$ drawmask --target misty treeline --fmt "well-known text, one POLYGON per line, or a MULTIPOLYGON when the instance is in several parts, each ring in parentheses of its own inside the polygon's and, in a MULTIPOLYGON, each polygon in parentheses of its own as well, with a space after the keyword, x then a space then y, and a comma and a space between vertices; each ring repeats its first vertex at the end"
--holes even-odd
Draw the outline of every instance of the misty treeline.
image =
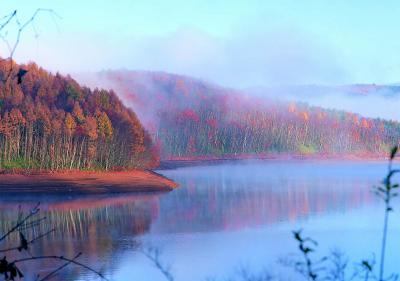
POLYGON ((397 143, 400 138, 400 124, 393 122, 362 118, 354 114, 337 111, 329 111, 304 105, 298 105, 292 104, 287 106, 275 104, 251 105, 238 101, 236 106, 224 106, 225 101, 219 103, 218 101, 193 109, 186 109, 173 114, 163 113, 157 136, 163 144, 166 151, 169 155, 176 156, 252 154, 267 153, 300 153, 304 154, 321 153, 373 153, 387 151, 388 147, 397 143))
POLYGON ((116 89, 123 98, 143 119, 153 134, 155 142, 160 146, 164 158, 203 156, 218 156, 272 153, 300 153, 304 154, 321 153, 331 154, 336 153, 385 153, 393 146, 398 144, 400 139, 400 122, 366 118, 357 114, 341 111, 312 107, 302 103, 287 103, 251 96, 241 92, 221 87, 184 76, 153 72, 136 72, 116 71, 100 73, 98 83, 104 82, 116 89), (147 108, 151 108, 155 111, 152 117, 148 117, 147 108))
POLYGON ((86 87, 82 87, 69 77, 64 77, 59 74, 53 75, 45 71, 32 63, 28 65, 14 65, 10 71, 9 63, 3 62, 0 66, 0 77, 10 77, 0 85, 0 168, 24 168, 57 170, 62 169, 104 169, 149 167, 157 164, 157 154, 153 150, 150 138, 133 111, 125 107, 113 92, 96 89, 92 91, 86 87), (21 77, 21 70, 28 71, 21 77))

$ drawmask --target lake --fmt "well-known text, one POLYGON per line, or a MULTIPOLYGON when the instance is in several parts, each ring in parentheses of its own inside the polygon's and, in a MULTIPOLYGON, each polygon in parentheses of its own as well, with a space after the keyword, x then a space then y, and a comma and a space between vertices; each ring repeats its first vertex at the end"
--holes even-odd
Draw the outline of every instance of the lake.
MULTIPOLYGON (((45 196, 8 196, 0 198, 0 229, 3 233, 17 217, 18 205, 27 212, 37 201, 42 202, 40 215, 48 217, 46 221, 34 230, 39 233, 55 227, 56 231, 43 240, 36 241, 32 249, 33 254, 61 254, 71 257, 80 252, 84 253, 80 260, 103 272, 112 280, 166 280, 149 259, 138 250, 138 245, 147 251, 152 248, 159 249, 161 262, 170 267, 176 281, 193 281, 210 279, 221 280, 237 275, 241 268, 256 272, 265 270, 282 280, 297 280, 302 279, 281 262, 297 252, 297 246, 290 231, 303 228, 305 234, 319 241, 318 252, 321 256, 334 249, 342 250, 350 259, 350 269, 364 258, 372 258, 374 251, 378 260, 383 216, 383 204, 371 190, 384 176, 387 168, 385 163, 369 162, 305 161, 249 161, 220 162, 215 165, 188 167, 157 171, 179 183, 181 188, 168 193, 154 194, 73 197, 45 196)), ((397 270, 396 260, 400 244, 400 211, 400 206, 396 201, 393 205, 395 211, 390 218, 387 271, 397 270)), ((62 280, 99 280, 93 274, 70 265, 58 274, 55 279, 62 280)), ((42 275, 58 266, 54 262, 48 262, 25 264, 25 273, 34 272, 42 275)), ((18 242, 17 237, 11 237, 6 243, 18 242)))

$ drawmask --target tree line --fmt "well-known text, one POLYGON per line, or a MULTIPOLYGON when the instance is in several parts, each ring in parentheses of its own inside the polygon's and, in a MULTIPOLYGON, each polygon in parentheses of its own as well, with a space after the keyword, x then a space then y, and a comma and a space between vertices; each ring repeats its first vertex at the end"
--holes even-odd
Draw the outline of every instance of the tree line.
POLYGON ((317 107, 311 107, 306 104, 284 103, 269 101, 248 102, 237 97, 221 96, 203 102, 201 106, 193 107, 175 111, 162 112, 162 117, 156 134, 157 139, 162 145, 166 157, 182 157, 208 155, 237 155, 271 153, 291 153, 310 154, 319 153, 324 154, 379 153, 383 154, 390 147, 398 144, 400 140, 400 122, 366 118, 348 112, 332 110, 327 110, 317 107))

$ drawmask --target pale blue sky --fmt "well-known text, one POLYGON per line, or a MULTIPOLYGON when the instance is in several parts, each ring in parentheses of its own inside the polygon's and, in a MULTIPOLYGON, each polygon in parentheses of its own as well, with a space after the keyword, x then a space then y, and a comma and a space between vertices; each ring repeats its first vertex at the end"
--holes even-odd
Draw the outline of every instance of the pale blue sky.
POLYGON ((49 15, 42 14, 35 25, 40 35, 36 40, 32 31, 26 30, 16 55, 18 61, 33 60, 52 71, 79 72, 121 68, 134 69, 159 70, 191 75, 226 85, 244 87, 256 85, 285 84, 335 84, 360 82, 377 83, 387 83, 400 82, 400 1, 344 1, 336 0, 259 1, 255 0, 235 1, 204 0, 198 1, 126 1, 81 1, 49 0, 2 1, 3 15, 16 8, 23 18, 27 18, 37 7, 54 9, 62 18, 55 24, 49 15))

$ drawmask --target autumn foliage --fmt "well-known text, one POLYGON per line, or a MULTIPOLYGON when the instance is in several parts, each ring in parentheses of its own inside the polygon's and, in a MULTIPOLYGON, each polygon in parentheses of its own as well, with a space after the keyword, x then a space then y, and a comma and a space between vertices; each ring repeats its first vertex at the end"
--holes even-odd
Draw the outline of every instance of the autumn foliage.
MULTIPOLYGON (((158 156, 151 152, 154 150, 150 138, 133 111, 124 106, 114 92, 97 89, 93 90, 81 86, 71 78, 62 76, 60 74, 52 75, 32 63, 28 65, 14 65, 10 79, 0 85, 0 168, 23 168, 56 170, 65 169, 107 169, 148 167, 157 165, 158 156), (21 85, 17 83, 16 74, 21 67, 29 72, 23 77, 21 85)), ((0 76, 5 77, 10 70, 8 64, 0 64, 0 76)))
POLYGON ((391 147, 399 143, 400 137, 400 122, 366 118, 354 113, 313 107, 306 104, 281 102, 245 95, 247 94, 183 76, 153 72, 116 71, 99 73, 97 83, 107 81, 108 85, 112 86, 130 107, 134 108, 151 132, 154 140, 160 145, 163 159, 203 156, 221 156, 272 153, 293 153, 308 154, 321 153, 326 154, 379 153, 383 155, 391 147), (153 109, 153 115, 149 116, 147 108, 153 109))

